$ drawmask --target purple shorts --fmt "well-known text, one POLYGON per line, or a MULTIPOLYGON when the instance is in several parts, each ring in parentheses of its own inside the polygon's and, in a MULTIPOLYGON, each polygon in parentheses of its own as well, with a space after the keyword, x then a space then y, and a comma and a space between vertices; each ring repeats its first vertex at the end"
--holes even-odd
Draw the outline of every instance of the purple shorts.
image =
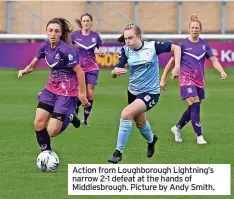
POLYGON ((205 99, 205 93, 204 88, 200 88, 194 85, 189 85, 185 86, 181 86, 180 88, 180 92, 182 100, 185 100, 186 98, 198 96, 200 100, 205 99))
POLYGON ((97 85, 98 81, 99 70, 97 70, 93 71, 85 72, 85 78, 86 84, 97 85))
POLYGON ((74 112, 76 107, 77 101, 77 97, 74 97, 57 95, 53 93, 46 89, 45 89, 40 92, 39 92, 37 97, 38 101, 39 101, 54 107, 54 112, 62 114, 70 114, 74 112))

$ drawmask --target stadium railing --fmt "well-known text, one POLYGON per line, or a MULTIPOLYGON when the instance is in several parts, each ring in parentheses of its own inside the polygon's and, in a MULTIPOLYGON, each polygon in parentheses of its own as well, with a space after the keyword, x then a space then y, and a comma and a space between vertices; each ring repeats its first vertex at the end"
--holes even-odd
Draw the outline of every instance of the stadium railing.
MULTIPOLYGON (((43 34, 0 34, 0 40, 27 40, 31 41, 36 40, 43 40, 47 38, 47 36, 43 34)), ((185 34, 145 34, 144 36, 143 34, 143 39, 162 40, 180 40, 185 38, 189 35, 185 34)), ((211 40, 234 40, 234 34, 201 34, 200 37, 204 39, 211 40)), ((119 36, 120 38, 120 34, 100 34, 101 38, 105 41, 106 40, 116 40, 119 36)))

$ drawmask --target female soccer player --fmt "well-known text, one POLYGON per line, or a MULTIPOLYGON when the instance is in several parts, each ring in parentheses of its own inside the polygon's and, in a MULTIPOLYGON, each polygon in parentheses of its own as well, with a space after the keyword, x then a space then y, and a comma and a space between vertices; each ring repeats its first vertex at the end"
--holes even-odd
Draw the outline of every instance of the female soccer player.
POLYGON ((139 27, 130 23, 124 30, 123 34, 119 39, 119 41, 123 41, 125 45, 122 49, 119 61, 112 73, 112 77, 116 77, 124 74, 128 71, 124 67, 127 63, 130 71, 128 91, 128 105, 122 110, 118 134, 117 145, 116 149, 112 156, 107 160, 112 163, 117 163, 122 160, 122 154, 123 152, 132 128, 132 119, 134 121, 141 134, 148 142, 147 157, 150 158, 154 155, 155 149, 155 144, 158 138, 152 132, 151 127, 146 118, 146 112, 158 103, 160 93, 159 76, 159 70, 158 55, 164 52, 168 52, 173 51, 175 56, 175 67, 172 72, 173 76, 174 77, 178 76, 179 72, 181 51, 179 46, 177 46, 168 42, 142 41, 141 36, 141 31, 139 27))
POLYGON ((36 110, 36 114, 34 122, 34 126, 36 131, 36 135, 41 151, 47 150, 51 150, 50 137, 56 136, 60 133, 65 130, 71 121, 76 128, 80 127, 79 121, 73 113, 76 107, 78 92, 78 81, 79 83, 79 94, 82 105, 87 106, 89 103, 86 97, 85 83, 84 76, 84 72, 78 64, 77 52, 69 45, 70 29, 69 22, 62 18, 54 18, 47 23, 46 31, 48 39, 41 44, 36 56, 32 61, 25 69, 18 72, 18 77, 20 78, 36 69, 36 65, 41 58, 44 58, 51 71, 49 79, 45 88, 38 94, 37 98, 39 102, 36 110))
MULTIPOLYGON (((182 99, 187 101, 189 106, 188 107, 177 124, 171 128, 171 130, 175 137, 175 142, 182 142, 181 135, 181 129, 191 120, 192 125, 197 137, 197 144, 204 144, 208 143, 204 139, 202 133, 200 118, 200 105, 202 100, 205 99, 204 84, 204 66, 205 58, 209 59, 215 69, 220 72, 222 80, 226 79, 227 76, 222 67, 213 54, 210 47, 208 43, 199 37, 202 29, 202 24, 198 19, 196 15, 192 15, 191 20, 189 24, 189 30, 190 36, 184 40, 180 44, 182 53, 181 56, 181 68, 179 77, 180 81, 180 91, 182 99)), ((166 84, 166 78, 168 73, 173 66, 174 60, 173 56, 169 61, 164 70, 161 80, 160 84, 163 90, 165 90, 166 84)))
MULTIPOLYGON (((99 55, 102 56, 104 55, 102 47, 101 49, 102 41, 98 33, 94 32, 91 30, 93 19, 93 18, 90 14, 86 13, 79 17, 81 18, 76 20, 78 25, 80 28, 80 30, 75 31, 71 33, 72 42, 75 46, 77 50, 79 57, 79 63, 85 73, 86 90, 87 96, 88 101, 89 99, 90 106, 84 108, 84 116, 82 122, 83 125, 88 125, 88 124, 87 120, 91 112, 93 104, 94 91, 96 86, 98 82, 99 67, 96 61, 94 50, 97 48, 99 49, 99 55)), ((81 105, 81 101, 78 99, 77 108, 76 107, 76 112, 78 115, 79 106, 81 105)))

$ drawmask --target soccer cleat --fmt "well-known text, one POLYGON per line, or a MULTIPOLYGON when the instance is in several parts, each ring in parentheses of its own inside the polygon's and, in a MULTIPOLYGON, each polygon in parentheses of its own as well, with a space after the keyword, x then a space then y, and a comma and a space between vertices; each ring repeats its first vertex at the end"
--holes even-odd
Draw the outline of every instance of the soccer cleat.
POLYGON ((207 144, 207 143, 204 139, 202 135, 201 135, 197 137, 197 144, 207 144))
POLYGON ((154 135, 153 138, 153 142, 152 143, 148 143, 147 152, 147 157, 150 158, 154 155, 155 151, 155 145, 158 139, 156 135, 154 135))
POLYGON ((181 133, 181 128, 180 130, 177 126, 173 126, 171 129, 172 134, 174 135, 176 143, 177 142, 182 142, 181 133))
POLYGON ((82 125, 87 126, 89 126, 87 122, 88 121, 83 119, 82 121, 82 125))
POLYGON ((122 153, 118 150, 116 149, 112 156, 108 159, 108 162, 115 164, 116 164, 120 161, 122 160, 122 153))
POLYGON ((80 122, 81 124, 79 117, 75 114, 77 113, 73 113, 72 115, 71 113, 71 122, 75 128, 79 128, 80 126, 80 122))

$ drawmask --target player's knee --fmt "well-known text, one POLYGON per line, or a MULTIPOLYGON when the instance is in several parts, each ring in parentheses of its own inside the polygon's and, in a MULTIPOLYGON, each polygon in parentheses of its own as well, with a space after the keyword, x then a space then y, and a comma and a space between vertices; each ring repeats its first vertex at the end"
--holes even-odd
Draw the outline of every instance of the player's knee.
POLYGON ((121 119, 124 120, 129 120, 133 119, 133 118, 130 111, 129 110, 125 108, 122 112, 121 115, 121 119))
POLYGON ((59 133, 59 129, 51 127, 49 128, 48 129, 48 134, 50 137, 54 137, 58 135, 59 133))
POLYGON ((191 97, 187 98, 187 103, 188 101, 189 105, 191 105, 195 103, 200 102, 199 97, 197 96, 193 97, 191 97))
POLYGON ((137 128, 143 128, 145 126, 146 122, 147 121, 137 120, 135 122, 137 128))
POLYGON ((37 120, 35 120, 34 123, 34 127, 36 131, 40 131, 44 129, 45 127, 46 129, 46 122, 37 120))

